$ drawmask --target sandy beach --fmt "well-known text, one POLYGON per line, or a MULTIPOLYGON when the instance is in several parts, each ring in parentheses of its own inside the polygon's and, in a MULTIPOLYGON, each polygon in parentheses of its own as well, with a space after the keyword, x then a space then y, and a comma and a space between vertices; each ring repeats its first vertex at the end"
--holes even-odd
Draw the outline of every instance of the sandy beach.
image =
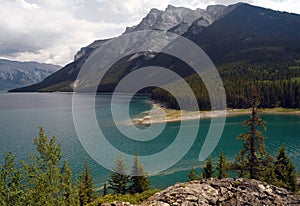
MULTIPOLYGON (((152 109, 143 113, 141 118, 132 119, 134 124, 146 125, 158 123, 170 122, 174 122, 194 120, 200 119, 211 118, 225 117, 240 115, 251 114, 251 109, 231 109, 229 108, 223 111, 191 111, 179 110, 169 109, 162 105, 158 103, 151 102, 152 104, 152 109)), ((258 113, 263 114, 283 114, 296 115, 300 115, 300 109, 272 108, 266 109, 258 109, 258 113)))

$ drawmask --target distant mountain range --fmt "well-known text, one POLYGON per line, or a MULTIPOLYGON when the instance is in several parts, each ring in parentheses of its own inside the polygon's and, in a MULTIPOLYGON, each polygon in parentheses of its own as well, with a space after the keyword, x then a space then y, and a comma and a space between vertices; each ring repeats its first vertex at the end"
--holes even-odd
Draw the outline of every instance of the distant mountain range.
MULTIPOLYGON (((136 31, 149 30, 149 29, 173 32, 188 38, 200 46, 211 58, 218 68, 233 62, 248 60, 252 64, 264 62, 268 56, 276 56, 276 62, 300 59, 300 15, 275 11, 242 3, 238 3, 230 6, 216 5, 210 6, 205 10, 200 9, 192 10, 186 8, 170 6, 164 11, 152 9, 146 17, 137 25, 126 29, 125 34, 136 31), (289 55, 284 55, 286 50, 289 55)), ((104 84, 100 87, 99 91, 106 92, 111 92, 122 78, 128 73, 138 68, 151 65, 162 66, 170 69, 178 73, 184 77, 191 75, 192 71, 182 62, 168 56, 161 54, 152 54, 148 52, 124 58, 112 69, 119 72, 110 72, 104 84)), ((40 83, 11 91, 15 92, 27 92, 38 91, 42 92, 63 91, 72 91, 76 79, 79 71, 86 60, 94 51, 109 40, 98 40, 88 46, 81 49, 75 56, 74 61, 48 77, 40 83)), ((160 40, 154 39, 152 44, 159 44, 160 40)))
POLYGON ((45 64, 34 62, 25 62, 11 61, 3 59, 0 59, 0 91, 7 91, 7 90, 25 86, 37 83, 43 80, 48 76, 59 70, 62 67, 58 66, 49 64, 45 64))

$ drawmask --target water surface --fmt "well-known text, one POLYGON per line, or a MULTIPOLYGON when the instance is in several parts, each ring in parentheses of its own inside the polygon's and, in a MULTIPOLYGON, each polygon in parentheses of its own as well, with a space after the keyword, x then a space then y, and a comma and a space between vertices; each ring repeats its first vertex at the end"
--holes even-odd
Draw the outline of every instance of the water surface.
MULTIPOLYGON (((77 136, 74 126, 72 116, 72 94, 50 93, 0 93, 0 160, 2 163, 6 152, 11 151, 19 159, 29 160, 29 152, 35 152, 34 139, 38 134, 38 128, 42 126, 45 130, 48 136, 55 135, 58 142, 62 142, 63 157, 70 165, 75 175, 80 173, 83 169, 86 160, 89 161, 90 169, 96 183, 97 187, 101 187, 107 179, 110 172, 92 160, 83 148, 77 136)), ((180 126, 179 122, 168 123, 163 133, 157 138, 151 142, 151 151, 141 143, 132 143, 122 136, 116 129, 111 119, 110 108, 111 95, 96 95, 96 112, 99 124, 101 124, 109 137, 110 143, 124 152, 133 154, 137 151, 143 155, 159 151, 168 146, 174 139, 180 126)), ((296 165, 297 171, 300 171, 300 116, 292 115, 263 115, 263 119, 267 121, 267 130, 264 134, 267 136, 266 145, 270 153, 274 155, 280 146, 284 144, 287 148, 288 155, 290 156, 296 165)), ((204 163, 197 161, 199 153, 209 127, 210 121, 209 119, 200 120, 200 126, 198 136, 193 146, 183 159, 174 166, 158 175, 151 177, 151 186, 158 188, 163 188, 176 182, 187 180, 187 174, 193 166, 200 166, 204 163)), ((227 118, 224 132, 218 145, 212 154, 212 158, 216 159, 220 150, 224 151, 229 160, 233 160, 242 146, 242 142, 235 137, 245 131, 241 122, 248 118, 248 114, 227 118)), ((147 97, 135 97, 131 103, 130 107, 132 116, 140 115, 141 112, 149 110, 151 106, 147 101, 147 97)), ((189 121, 189 127, 195 126, 198 120, 189 121)), ((82 95, 83 99, 92 97, 89 95, 82 95)), ((122 96, 120 96, 119 103, 122 104, 122 96)), ((89 107, 90 105, 83 105, 81 107, 89 107)))

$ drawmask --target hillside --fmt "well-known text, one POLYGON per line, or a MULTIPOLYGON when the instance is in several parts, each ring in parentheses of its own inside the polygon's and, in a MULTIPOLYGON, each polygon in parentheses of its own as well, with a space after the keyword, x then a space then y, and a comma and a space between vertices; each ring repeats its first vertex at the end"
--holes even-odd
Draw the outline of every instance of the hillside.
POLYGON ((25 86, 40 82, 41 81, 48 76, 59 70, 62 67, 58 66, 49 64, 43 64, 35 62, 25 62, 11 61, 3 59, 0 59, 0 91, 5 91, 7 90, 25 86))

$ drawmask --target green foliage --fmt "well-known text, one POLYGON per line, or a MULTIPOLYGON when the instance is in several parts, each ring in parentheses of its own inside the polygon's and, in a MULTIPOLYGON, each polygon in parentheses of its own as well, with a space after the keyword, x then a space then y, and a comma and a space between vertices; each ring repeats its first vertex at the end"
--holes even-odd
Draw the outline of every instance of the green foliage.
POLYGON ((139 204, 153 195, 158 192, 160 191, 158 190, 149 190, 147 191, 142 192, 144 193, 126 194, 125 195, 119 194, 114 194, 116 195, 109 194, 100 198, 99 198, 94 202, 88 205, 91 206, 97 206, 104 203, 110 203, 115 201, 120 202, 128 202, 132 204, 139 204))
MULTIPOLYGON (((227 107, 230 108, 251 108, 251 103, 252 87, 253 83, 257 86, 257 90, 261 97, 260 102, 257 106, 261 108, 272 108, 276 107, 291 108, 300 108, 300 83, 299 79, 300 75, 300 66, 295 62, 294 58, 290 57, 285 61, 277 61, 269 60, 258 62, 255 58, 253 61, 249 55, 246 60, 240 61, 235 60, 219 66, 218 69, 222 79, 226 93, 227 107), (291 71, 290 67, 294 67, 291 71)), ((193 91, 197 100, 199 109, 202 110, 210 110, 211 106, 209 96, 206 87, 201 79, 198 75, 194 74, 184 79, 193 91)), ((183 100, 188 107, 180 109, 194 110, 193 105, 189 105, 193 96, 188 96, 187 88, 183 86, 183 80, 166 85, 166 88, 171 89, 176 92, 176 97, 183 100)), ((168 92, 160 88, 158 88, 152 91, 151 98, 166 104, 170 108, 179 109, 176 99, 168 92)))
POLYGON ((237 157, 237 161, 240 165, 241 170, 244 170, 239 173, 244 175, 248 173, 250 178, 259 180, 260 176, 260 172, 263 168, 262 162, 267 154, 264 142, 265 138, 259 130, 259 128, 266 130, 265 123, 257 113, 256 111, 256 107, 258 103, 258 96, 255 88, 253 87, 251 103, 252 107, 252 113, 249 119, 244 122, 245 127, 247 127, 248 131, 247 133, 238 135, 238 139, 244 141, 243 148, 240 153, 237 157))
POLYGON ((74 191, 71 189, 72 185, 70 182, 70 173, 69 169, 65 163, 61 168, 61 144, 56 145, 56 141, 55 136, 49 140, 42 128, 40 128, 39 137, 35 138, 34 143, 38 152, 38 156, 31 155, 31 159, 30 163, 24 162, 24 170, 26 175, 25 180, 25 192, 26 196, 25 200, 26 204, 31 205, 63 205, 69 205, 75 201, 75 200, 68 199, 66 202, 66 198, 71 198, 75 196, 69 193, 74 191))
POLYGON ((93 182, 92 177, 89 172, 88 163, 88 161, 86 161, 86 165, 85 166, 84 171, 80 176, 78 187, 79 191, 79 196, 80 206, 82 206, 86 205, 91 202, 93 202, 96 198, 95 188, 93 182))
POLYGON ((189 180, 192 181, 199 179, 199 178, 196 173, 193 167, 188 175, 189 180))
POLYGON ((258 176, 260 181, 266 182, 270 184, 280 186, 281 188, 281 185, 279 185, 275 174, 274 167, 274 158, 269 154, 267 154, 265 158, 261 161, 261 167, 257 176, 258 176))
POLYGON ((9 151, 6 156, 5 161, 3 166, 0 165, 0 205, 4 206, 8 206, 21 205, 24 199, 23 185, 22 184, 23 175, 22 171, 16 168, 15 163, 15 158, 9 151))
POLYGON ((127 171, 125 160, 123 156, 121 155, 119 155, 115 160, 115 165, 113 169, 113 173, 110 176, 109 182, 109 186, 108 188, 112 190, 114 194, 124 194, 128 192, 128 189, 129 177, 127 174, 126 169, 127 171))
POLYGON ((230 177, 229 170, 230 170, 230 166, 226 159, 226 156, 221 150, 218 161, 217 162, 216 168, 217 174, 218 179, 226 178, 230 177))
POLYGON ((276 158, 274 166, 275 168, 275 173, 276 177, 282 184, 282 186, 294 192, 297 190, 297 178, 296 174, 295 167, 290 158, 287 156, 286 151, 284 146, 282 146, 279 150, 277 155, 276 158))
POLYGON ((259 128, 265 129, 265 124, 263 120, 257 115, 255 107, 257 104, 256 97, 254 97, 252 103, 253 107, 252 112, 250 119, 245 121, 243 124, 249 128, 249 133, 239 135, 238 138, 244 141, 244 146, 240 153, 237 157, 235 162, 234 167, 238 172, 239 177, 248 177, 252 179, 255 179, 269 183, 280 187, 284 187, 288 189, 293 192, 297 191, 297 177, 294 165, 291 160, 287 155, 284 147, 282 146, 279 150, 275 160, 266 150, 264 142, 265 138, 262 134, 258 129, 259 128))
POLYGON ((205 163, 204 168, 203 166, 204 171, 203 176, 204 179, 213 177, 214 175, 214 171, 215 173, 214 169, 213 164, 211 156, 205 163))
POLYGON ((66 206, 70 206, 77 205, 79 204, 78 195, 79 195, 78 192, 76 185, 72 182, 72 173, 71 169, 68 165, 66 161, 64 161, 63 166, 61 170, 62 180, 62 194, 64 199, 64 203, 66 206))
POLYGON ((136 153, 131 173, 130 182, 131 184, 129 188, 130 193, 134 194, 135 193, 141 193, 145 191, 149 190, 149 181, 147 175, 141 162, 139 161, 138 156, 136 153))
POLYGON ((34 143, 38 152, 36 156, 32 155, 29 163, 23 161, 23 167, 16 169, 14 158, 9 152, 2 167, 0 164, 0 205, 6 206, 15 205, 21 206, 25 205, 46 206, 52 206, 56 205, 65 206, 73 206, 78 205, 78 193, 72 181, 72 172, 66 162, 61 163, 61 147, 56 145, 55 137, 49 140, 42 128, 40 128, 39 137, 35 138, 34 143))

